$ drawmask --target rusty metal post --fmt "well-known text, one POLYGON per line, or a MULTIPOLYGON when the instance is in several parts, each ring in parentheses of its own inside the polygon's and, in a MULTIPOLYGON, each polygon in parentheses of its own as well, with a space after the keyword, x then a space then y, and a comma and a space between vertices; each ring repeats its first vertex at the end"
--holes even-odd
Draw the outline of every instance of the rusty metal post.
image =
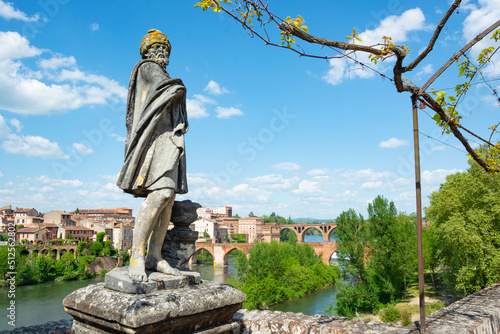
POLYGON ((425 321, 425 308, 424 285, 424 272, 423 249, 422 224, 422 215, 421 192, 420 156, 419 151, 419 142, 418 119, 417 94, 412 94, 411 98, 412 102, 413 120, 414 155, 415 165, 415 174, 416 196, 417 229, 418 266, 419 294, 420 316, 420 332, 425 333, 426 326, 425 321))

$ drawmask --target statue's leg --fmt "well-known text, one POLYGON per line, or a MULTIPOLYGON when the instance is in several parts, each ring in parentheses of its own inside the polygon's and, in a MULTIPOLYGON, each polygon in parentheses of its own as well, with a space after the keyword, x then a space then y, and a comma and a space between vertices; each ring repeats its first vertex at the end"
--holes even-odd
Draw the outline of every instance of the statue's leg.
POLYGON ((129 269, 129 277, 135 281, 147 281, 148 279, 145 270, 145 256, 146 246, 159 216, 166 204, 164 194, 156 192, 151 192, 146 198, 139 208, 136 216, 136 220, 133 235, 133 249, 129 269))
POLYGON ((161 252, 170 221, 172 209, 174 203, 175 197, 174 191, 168 189, 161 192, 167 192, 164 197, 169 196, 167 204, 159 215, 158 220, 158 224, 156 224, 153 230, 149 241, 148 252, 146 259, 146 268, 150 270, 156 271, 172 275, 181 275, 180 271, 170 266, 161 256, 161 252))

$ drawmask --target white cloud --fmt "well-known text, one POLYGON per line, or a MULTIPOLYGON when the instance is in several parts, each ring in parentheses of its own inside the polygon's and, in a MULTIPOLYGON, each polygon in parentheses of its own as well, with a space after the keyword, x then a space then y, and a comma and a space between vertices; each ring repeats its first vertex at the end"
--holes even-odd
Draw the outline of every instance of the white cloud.
POLYGON ((323 193, 325 192, 320 189, 320 184, 321 183, 308 180, 304 180, 299 183, 298 188, 292 191, 293 194, 300 195, 318 195, 325 194, 323 193))
POLYGON ((205 173, 198 173, 192 174, 194 173, 188 173, 187 176, 188 180, 188 184, 191 185, 198 187, 204 187, 209 186, 215 184, 209 174, 205 173))
POLYGON ((271 175, 266 175, 253 178, 247 178, 248 183, 254 184, 261 188, 271 190, 277 191, 282 190, 288 190, 293 188, 299 183, 300 179, 296 176, 288 179, 283 178, 281 174, 269 174, 271 175))
POLYGON ((65 159, 70 158, 64 154, 57 143, 51 142, 45 138, 37 136, 20 136, 13 134, 9 135, 7 140, 2 143, 2 147, 7 153, 24 155, 28 157, 38 157, 54 159, 65 159))
POLYGON ((190 199, 193 199, 208 206, 213 205, 220 205, 216 203, 232 203, 233 206, 242 203, 246 205, 254 203, 264 203, 268 201, 272 194, 272 192, 254 187, 252 187, 247 184, 239 184, 231 188, 227 189, 217 186, 200 187, 190 192, 190 199))
POLYGON ((48 70, 56 70, 60 68, 72 68, 76 66, 76 59, 72 56, 68 57, 64 57, 60 55, 57 55, 53 57, 48 59, 42 59, 38 61, 38 66, 43 69, 48 70))
POLYGON ((383 182, 381 181, 370 181, 363 183, 361 187, 361 190, 369 190, 380 189, 384 189, 385 187, 383 182))
POLYGON ((11 3, 6 2, 2 0, 0 0, 0 17, 2 17, 7 20, 13 19, 22 20, 20 21, 30 22, 37 21, 41 18, 40 17, 38 13, 30 17, 25 13, 13 7, 11 3))
POLYGON ((15 119, 11 119, 10 122, 10 124, 16 128, 16 132, 20 132, 21 131, 23 127, 19 120, 15 119))
POLYGON ((347 60, 343 58, 341 59, 331 59, 329 62, 330 66, 330 70, 323 77, 324 80, 329 84, 333 85, 337 85, 343 82, 343 81, 347 66, 347 60))
POLYGON ((58 113, 76 109, 89 104, 106 104, 110 102, 116 102, 125 101, 127 90, 115 81, 100 75, 88 74, 77 69, 74 57, 65 57, 57 55, 50 58, 38 60, 38 65, 42 72, 32 70, 17 59, 38 56, 42 51, 30 45, 28 40, 15 32, 0 32, 0 79, 0 109, 24 115, 37 115, 58 113), (53 82, 47 84, 47 79, 53 82))
POLYGON ((126 138, 119 135, 115 133, 112 133, 108 135, 111 137, 116 138, 116 141, 123 142, 127 139, 126 138))
POLYGON ((1 114, 0 117, 0 138, 5 138, 11 133, 11 129, 9 127, 6 123, 5 120, 1 114))
POLYGON ((79 187, 83 185, 83 182, 77 179, 71 180, 58 179, 50 178, 44 175, 34 178, 27 178, 27 181, 31 181, 37 183, 48 184, 55 187, 65 187, 72 188, 79 187))
POLYGON ((445 150, 445 146, 435 146, 430 149, 433 151, 440 151, 445 150))
POLYGON ((384 148, 396 148, 409 145, 408 141, 395 138, 392 138, 386 141, 382 141, 379 145, 379 147, 384 148))
POLYGON ((235 116, 241 116, 244 114, 243 113, 240 109, 233 107, 226 108, 226 107, 217 106, 216 108, 217 118, 227 119, 232 117, 235 116))
POLYGON ((0 177, 3 177, 4 175, 1 171, 0 173, 0 177))
POLYGON ((119 173, 118 173, 114 175, 98 175, 99 178, 106 180, 110 182, 112 182, 116 183, 117 179, 118 179, 119 173))
POLYGON ((327 173, 327 169, 325 168, 323 169, 314 169, 310 170, 305 174, 312 176, 319 176, 326 175, 327 173))
POLYGON ((343 171, 340 175, 342 179, 347 180, 351 183, 371 181, 376 181, 389 178, 394 174, 387 171, 380 172, 376 172, 372 169, 356 170, 348 169, 350 170, 343 171))
MULTIPOLYGON (((395 15, 389 16, 382 20, 376 28, 372 30, 367 30, 359 34, 360 39, 362 40, 361 44, 371 46, 378 44, 383 42, 382 37, 387 36, 391 37, 393 43, 402 44, 409 39, 410 32, 429 29, 425 24, 425 17, 420 8, 414 8, 403 12, 400 16, 395 15)), ((352 77, 367 78, 374 78, 375 72, 357 63, 354 63, 346 58, 340 59, 332 59, 329 61, 330 65, 330 69, 323 78, 327 83, 334 85, 340 84, 344 79, 348 79, 352 77)), ((395 61, 394 57, 383 62, 376 64, 370 61, 367 53, 356 52, 354 56, 351 54, 356 60, 380 71, 385 72, 384 63, 395 61)))
POLYGON ((0 31, 0 45, 3 45, 0 49, 0 60, 27 58, 36 56, 40 55, 42 51, 36 47, 30 46, 30 42, 26 38, 22 36, 17 32, 8 31, 4 32, 0 31))
POLYGON ((438 185, 445 182, 446 176, 452 174, 457 173, 462 171, 458 169, 447 170, 441 169, 436 169, 438 170, 430 171, 425 171, 421 174, 422 184, 427 186, 431 186, 438 185))
POLYGON ((434 69, 432 64, 428 64, 424 66, 423 66, 421 70, 422 71, 417 72, 417 74, 415 75, 419 76, 425 74, 430 74, 434 73, 434 69))
POLYGON ((206 104, 215 104, 215 101, 202 95, 198 94, 195 94, 197 95, 193 95, 194 99, 186 99, 188 116, 190 118, 204 118, 209 116, 209 114, 206 109, 206 104))
POLYGON ((92 23, 91 25, 90 23, 90 27, 89 25, 91 31, 97 31, 99 28, 99 24, 97 23, 92 23))
POLYGON ((73 143, 72 145, 72 149, 74 152, 78 152, 84 154, 84 155, 88 155, 94 153, 93 149, 89 148, 83 144, 79 143, 73 143))
POLYGON ((281 162, 283 163, 278 163, 271 166, 272 168, 280 170, 297 170, 301 169, 301 166, 296 163, 290 162, 281 162))
POLYGON ((204 88, 204 92, 205 91, 212 95, 221 95, 225 94, 229 92, 226 88, 220 87, 220 85, 214 81, 212 80, 210 80, 206 87, 204 88))

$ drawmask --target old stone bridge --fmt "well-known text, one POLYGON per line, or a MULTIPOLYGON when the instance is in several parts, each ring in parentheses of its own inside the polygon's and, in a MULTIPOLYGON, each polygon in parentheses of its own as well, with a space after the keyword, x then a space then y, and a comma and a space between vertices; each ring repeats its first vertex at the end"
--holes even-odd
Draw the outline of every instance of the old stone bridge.
MULTIPOLYGON (((256 244, 246 243, 236 243, 218 244, 212 243, 214 244, 196 244, 196 249, 189 261, 190 264, 195 263, 196 256, 204 249, 210 253, 214 260, 214 266, 228 266, 228 257, 230 252, 236 249, 241 251, 248 255, 248 250, 256 244)), ((324 263, 329 263, 330 259, 335 251, 337 250, 336 242, 312 242, 307 244, 313 248, 317 256, 321 257, 324 263)))
POLYGON ((48 255, 53 254, 55 258, 59 260, 61 255, 67 252, 75 253, 77 249, 77 245, 47 245, 49 244, 31 245, 31 244, 26 246, 23 252, 26 252, 30 254, 35 253, 48 255))
POLYGON ((330 241, 331 234, 338 224, 290 224, 288 225, 279 225, 280 233, 284 230, 287 229, 293 230, 296 233, 298 242, 304 242, 304 238, 307 231, 311 229, 315 229, 319 230, 322 234, 324 243, 330 241))

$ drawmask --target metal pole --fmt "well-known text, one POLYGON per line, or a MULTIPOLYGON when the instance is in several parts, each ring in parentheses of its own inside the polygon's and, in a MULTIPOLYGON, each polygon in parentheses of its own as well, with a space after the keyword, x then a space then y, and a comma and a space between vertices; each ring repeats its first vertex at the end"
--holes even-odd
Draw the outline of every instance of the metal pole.
POLYGON ((420 332, 425 333, 426 326, 425 323, 425 309, 424 286, 424 272, 423 249, 422 224, 421 186, 420 167, 419 141, 418 120, 417 94, 412 94, 411 98, 412 102, 413 120, 414 153, 415 167, 416 200, 417 226, 418 269, 419 289, 420 320, 420 332))

